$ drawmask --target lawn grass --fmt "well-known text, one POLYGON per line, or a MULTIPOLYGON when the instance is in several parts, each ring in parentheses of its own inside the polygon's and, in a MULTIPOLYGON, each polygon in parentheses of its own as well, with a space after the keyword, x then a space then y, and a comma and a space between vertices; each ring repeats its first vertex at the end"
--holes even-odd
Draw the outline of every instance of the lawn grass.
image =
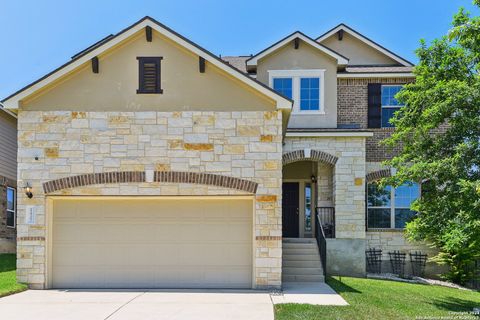
POLYGON ((17 283, 16 278, 16 258, 15 254, 0 254, 0 297, 23 291, 27 289, 27 285, 17 283))
MULTIPOLYGON (((480 307, 480 292, 461 290, 437 286, 414 284, 382 280, 342 277, 327 278, 327 283, 348 302, 350 306, 318 306, 303 304, 283 304, 275 305, 275 320, 346 319, 350 320, 365 319, 371 320, 378 319, 416 319, 446 316, 456 319, 452 312, 471 312, 473 308, 480 307)), ((472 315, 468 316, 464 319, 480 319, 472 315)))

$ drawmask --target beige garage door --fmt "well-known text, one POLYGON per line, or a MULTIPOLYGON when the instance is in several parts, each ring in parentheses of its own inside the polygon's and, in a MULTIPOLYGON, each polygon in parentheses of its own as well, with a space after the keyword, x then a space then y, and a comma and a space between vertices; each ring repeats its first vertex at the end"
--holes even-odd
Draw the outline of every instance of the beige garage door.
POLYGON ((252 199, 215 199, 198 197, 196 198, 142 198, 120 199, 110 198, 53 200, 52 261, 52 287, 57 288, 252 288, 252 199))

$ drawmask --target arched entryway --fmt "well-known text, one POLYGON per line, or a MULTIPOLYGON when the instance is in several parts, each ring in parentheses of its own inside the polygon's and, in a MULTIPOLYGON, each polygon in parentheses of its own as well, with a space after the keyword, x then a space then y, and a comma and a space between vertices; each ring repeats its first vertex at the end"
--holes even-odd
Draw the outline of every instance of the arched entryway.
POLYGON ((328 208, 333 212, 334 203, 333 194, 333 171, 338 158, 328 153, 318 150, 305 149, 288 152, 283 155, 282 214, 283 238, 312 238, 315 234, 315 213, 317 207, 328 208))

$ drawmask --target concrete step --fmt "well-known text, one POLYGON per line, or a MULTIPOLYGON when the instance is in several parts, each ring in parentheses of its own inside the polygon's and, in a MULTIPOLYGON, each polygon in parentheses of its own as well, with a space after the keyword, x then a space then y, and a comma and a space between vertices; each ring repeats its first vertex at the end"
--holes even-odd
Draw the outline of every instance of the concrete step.
POLYGON ((318 253, 314 254, 287 254, 283 253, 283 257, 282 259, 286 261, 321 261, 318 253))
POLYGON ((283 259, 282 266, 283 267, 294 267, 313 268, 322 268, 321 262, 320 259, 304 260, 287 260, 283 259))
POLYGON ((316 243, 283 243, 282 246, 283 249, 317 249, 318 247, 316 243))
POLYGON ((323 270, 322 268, 318 268, 298 267, 284 267, 282 271, 284 275, 323 275, 323 270))
POLYGON ((282 281, 285 282, 324 282, 324 276, 322 275, 283 275, 282 277, 282 281))
POLYGON ((283 238, 282 241, 284 243, 316 243, 316 239, 314 238, 283 238))
POLYGON ((283 248, 282 251, 284 255, 302 255, 306 254, 307 255, 318 254, 318 248, 316 247, 313 247, 309 248, 283 248))

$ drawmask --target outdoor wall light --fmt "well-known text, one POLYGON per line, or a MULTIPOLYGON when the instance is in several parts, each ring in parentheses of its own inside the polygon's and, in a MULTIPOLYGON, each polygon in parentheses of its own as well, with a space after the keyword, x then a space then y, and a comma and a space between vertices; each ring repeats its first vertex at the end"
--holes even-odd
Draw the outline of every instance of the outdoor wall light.
POLYGON ((312 174, 311 177, 311 181, 312 183, 316 183, 317 181, 317 180, 316 176, 312 174))
POLYGON ((25 193, 27 197, 31 199, 33 197, 32 188, 28 182, 27 182, 24 188, 25 189, 25 193))

